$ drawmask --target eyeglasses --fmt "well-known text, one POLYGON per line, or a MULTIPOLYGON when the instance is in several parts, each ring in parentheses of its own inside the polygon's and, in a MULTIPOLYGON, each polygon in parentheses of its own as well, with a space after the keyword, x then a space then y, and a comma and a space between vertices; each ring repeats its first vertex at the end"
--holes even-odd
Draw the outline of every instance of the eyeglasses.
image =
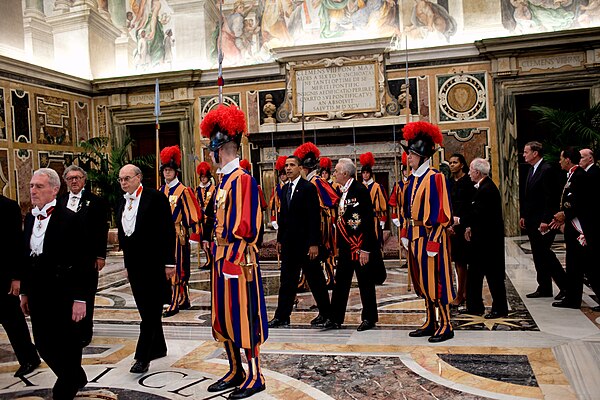
POLYGON ((130 176, 118 177, 117 180, 120 183, 124 182, 128 182, 135 177, 139 175, 140 174, 135 174, 137 175, 130 176))
POLYGON ((84 177, 82 176, 72 176, 70 177, 66 177, 65 180, 68 181, 78 181, 84 179, 84 177))

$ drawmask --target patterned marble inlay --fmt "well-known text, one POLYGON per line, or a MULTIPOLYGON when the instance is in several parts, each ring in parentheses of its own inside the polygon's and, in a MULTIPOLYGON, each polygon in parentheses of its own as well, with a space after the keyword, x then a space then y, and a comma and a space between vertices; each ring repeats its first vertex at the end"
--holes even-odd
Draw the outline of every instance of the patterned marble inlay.
POLYGON ((12 115, 13 141, 18 142, 31 143, 31 120, 29 98, 29 92, 13 89, 11 92, 11 109, 12 115))
POLYGON ((7 140, 6 123, 5 105, 4 90, 3 88, 0 88, 0 140, 7 140))
POLYGON ((38 126, 36 137, 38 143, 45 144, 68 145, 72 145, 72 136, 70 103, 67 100, 55 97, 36 95, 36 110, 38 126))
POLYGON ((504 355, 482 354, 438 354, 441 359, 451 365, 463 371, 476 375, 491 379, 514 384, 528 386, 538 386, 536 378, 526 355, 504 355))
POLYGON ((90 132, 89 111, 88 104, 83 102, 76 101, 74 104, 75 114, 75 130, 77 139, 77 143, 79 146, 80 142, 89 140, 90 132))
POLYGON ((438 107, 440 122, 464 121, 469 120, 485 120, 488 118, 487 103, 486 74, 483 72, 476 73, 453 75, 443 75, 437 76, 438 92, 438 107))
POLYGON ((0 149, 0 194, 5 196, 9 196, 10 187, 9 186, 9 156, 8 149, 0 149))
POLYGON ((108 136, 107 119, 107 107, 104 105, 100 105, 98 106, 97 107, 97 117, 98 135, 101 137, 108 136))

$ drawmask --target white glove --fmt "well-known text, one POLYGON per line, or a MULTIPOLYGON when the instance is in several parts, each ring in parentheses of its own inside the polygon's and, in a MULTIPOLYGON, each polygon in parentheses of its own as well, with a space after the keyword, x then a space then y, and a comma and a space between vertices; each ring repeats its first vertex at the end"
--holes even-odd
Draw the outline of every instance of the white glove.
POLYGON ((384 229, 385 223, 384 221, 381 221, 379 222, 381 229, 384 229))
POLYGON ((408 249, 409 242, 407 238, 403 237, 402 236, 401 240, 402 245, 407 251, 408 249))
POLYGON ((272 224, 272 227, 276 230, 278 230, 278 225, 277 221, 272 221, 271 226, 272 224))
POLYGON ((438 255, 438 252, 427 251, 428 256, 430 257, 434 257, 438 255))
POLYGON ((400 222, 398 218, 394 218, 393 220, 392 218, 392 222, 396 227, 400 227, 400 222))

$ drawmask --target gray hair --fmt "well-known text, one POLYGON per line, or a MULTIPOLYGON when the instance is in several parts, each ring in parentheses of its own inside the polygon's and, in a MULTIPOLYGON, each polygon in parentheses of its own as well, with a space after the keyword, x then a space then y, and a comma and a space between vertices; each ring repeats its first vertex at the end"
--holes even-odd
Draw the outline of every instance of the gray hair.
POLYGON ((87 179, 87 172, 83 169, 80 167, 76 165, 69 165, 65 170, 62 176, 65 181, 68 174, 69 173, 73 171, 78 172, 79 172, 83 175, 84 179, 88 180, 87 179))
POLYGON ((35 171, 34 170, 33 176, 44 175, 48 177, 48 180, 51 187, 55 187, 60 188, 61 184, 61 181, 59 176, 57 172, 54 170, 50 168, 41 168, 35 171))
POLYGON ((342 172, 344 172, 348 173, 348 176, 351 177, 355 176, 356 172, 356 167, 352 160, 348 158, 341 158, 337 161, 339 165, 340 163, 342 172))
POLYGON ((475 170, 486 176, 488 176, 490 172, 491 166, 490 168, 490 163, 486 160, 482 158, 475 158, 471 163, 471 167, 475 170))

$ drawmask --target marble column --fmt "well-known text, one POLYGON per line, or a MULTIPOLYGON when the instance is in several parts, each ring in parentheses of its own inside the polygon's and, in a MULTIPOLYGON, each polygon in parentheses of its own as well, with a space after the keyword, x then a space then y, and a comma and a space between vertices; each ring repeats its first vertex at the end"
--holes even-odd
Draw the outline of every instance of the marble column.
POLYGON ((210 50, 209 41, 217 25, 218 17, 218 10, 213 1, 207 0, 169 0, 169 6, 175 11, 172 17, 174 37, 176 41, 176 54, 172 64, 179 69, 208 67, 207 61, 209 57, 208 51, 210 50))
POLYGON ((51 26, 47 23, 44 11, 44 4, 43 0, 26 0, 23 16, 24 44, 25 52, 36 63, 45 63, 53 61, 54 51, 54 44, 51 26))

